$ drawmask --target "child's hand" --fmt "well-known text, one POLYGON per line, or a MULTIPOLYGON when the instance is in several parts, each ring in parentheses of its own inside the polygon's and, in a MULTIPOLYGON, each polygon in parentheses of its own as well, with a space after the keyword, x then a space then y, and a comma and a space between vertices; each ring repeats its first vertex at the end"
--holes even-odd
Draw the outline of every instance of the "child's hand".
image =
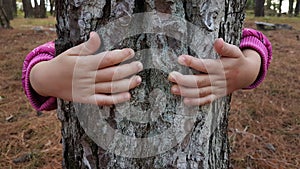
POLYGON ((203 73, 196 75, 183 75, 178 72, 174 72, 170 73, 169 78, 170 81, 176 83, 176 84, 172 86, 171 91, 174 94, 184 96, 184 103, 188 105, 203 105, 211 102, 218 98, 231 93, 236 90, 247 87, 255 81, 260 71, 261 59, 259 55, 256 51, 249 49, 241 51, 238 47, 224 42, 222 39, 217 39, 214 44, 214 48, 221 57, 221 58, 216 60, 210 59, 199 59, 187 55, 183 55, 178 58, 178 62, 183 65, 190 67, 203 73))
POLYGON ((141 83, 141 77, 137 76, 132 76, 143 69, 142 63, 138 62, 134 62, 117 66, 115 65, 133 57, 135 52, 131 49, 115 50, 92 55, 98 50, 100 43, 100 39, 97 33, 94 32, 90 34, 90 39, 86 42, 72 48, 68 50, 51 60, 38 63, 32 69, 30 73, 30 79, 33 89, 41 95, 46 96, 51 96, 61 98, 65 100, 102 105, 110 105, 128 101, 131 97, 128 91, 141 83))

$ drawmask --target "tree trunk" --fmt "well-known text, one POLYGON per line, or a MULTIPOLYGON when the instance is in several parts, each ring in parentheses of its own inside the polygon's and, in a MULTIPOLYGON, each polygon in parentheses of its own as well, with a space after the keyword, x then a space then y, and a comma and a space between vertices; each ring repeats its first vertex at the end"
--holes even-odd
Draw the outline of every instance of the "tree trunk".
POLYGON ((247 0, 246 5, 246 10, 255 10, 255 5, 254 0, 247 0))
POLYGON ((40 4, 39 5, 37 0, 34 0, 34 9, 33 7, 34 13, 34 17, 37 18, 46 18, 46 11, 45 0, 40 0, 40 4))
POLYGON ((272 0, 267 0, 266 8, 267 10, 271 10, 272 2, 272 0))
POLYGON ((34 16, 34 12, 31 2, 31 0, 22 0, 23 5, 24 17, 25 18, 33 18, 34 16))
POLYGON ((289 0, 289 8, 288 13, 291 17, 292 16, 294 9, 293 11, 294 7, 294 0, 289 0))
POLYGON ((0 28, 4 28, 7 29, 11 28, 10 23, 10 22, 3 7, 2 8, 1 0, 0 2, 0 28))
POLYGON ((17 15, 17 9, 18 11, 17 6, 16 0, 12 0, 12 5, 14 17, 18 16, 17 15))
POLYGON ((63 168, 146 168, 213 168, 220 169, 229 167, 229 149, 227 133, 228 114, 230 106, 230 96, 221 98, 209 105, 201 107, 187 107, 183 105, 181 97, 175 96, 170 93, 171 84, 167 80, 168 73, 175 70, 185 73, 191 73, 195 71, 178 65, 176 58, 182 54, 190 54, 196 57, 211 58, 218 58, 213 49, 213 41, 220 36, 230 43, 238 45, 244 16, 243 10, 245 5, 245 0, 228 0, 222 1, 216 0, 206 1, 200 0, 186 1, 172 0, 168 1, 158 0, 92 0, 80 1, 56 0, 58 39, 56 43, 57 54, 88 39, 89 32, 96 30, 101 36, 103 46, 100 51, 126 47, 133 48, 136 52, 135 59, 143 62, 145 70, 140 73, 143 81, 140 86, 130 91, 132 95, 130 102, 107 107, 81 104, 58 100, 58 116, 62 124, 63 164, 63 168))
POLYGON ((300 0, 297 0, 296 3, 295 11, 294 15, 297 16, 299 15, 300 5, 300 0))
POLYGON ((279 0, 278 11, 278 16, 280 17, 282 14, 282 1, 284 0, 279 0))
POLYGON ((54 11, 55 13, 54 9, 55 1, 53 0, 49 0, 50 6, 50 13, 53 17, 55 14, 54 11))
POLYGON ((255 3, 255 16, 258 17, 264 17, 264 6, 265 0, 256 0, 255 3))
POLYGON ((2 0, 2 6, 5 11, 6 15, 9 20, 12 20, 14 16, 13 5, 12 0, 2 0))

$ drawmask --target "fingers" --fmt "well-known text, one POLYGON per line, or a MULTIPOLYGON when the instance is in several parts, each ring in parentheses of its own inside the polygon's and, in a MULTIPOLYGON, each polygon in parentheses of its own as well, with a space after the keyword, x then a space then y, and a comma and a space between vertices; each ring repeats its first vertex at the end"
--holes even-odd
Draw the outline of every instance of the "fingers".
POLYGON ((118 64, 133 57, 134 56, 134 52, 133 50, 129 48, 127 48, 120 50, 116 50, 100 53, 99 55, 95 55, 94 54, 95 59, 96 60, 94 61, 99 63, 98 68, 99 69, 105 68, 111 66, 118 64), (99 59, 98 56, 102 57, 99 59))
POLYGON ((197 58, 187 55, 182 55, 178 57, 178 62, 182 65, 190 67, 198 71, 211 74, 218 73, 219 73, 223 66, 222 65, 221 60, 217 59, 201 59, 197 58))
POLYGON ((177 85, 173 85, 171 89, 171 92, 176 95, 179 95, 185 97, 193 98, 204 97, 213 93, 213 87, 209 86, 201 88, 189 88, 182 86, 177 85))
POLYGON ((212 102, 218 98, 219 97, 213 94, 210 95, 206 96, 207 97, 195 98, 184 98, 184 101, 183 99, 184 104, 191 106, 196 106, 208 104, 212 103, 212 102))
POLYGON ((112 82, 108 82, 100 83, 96 84, 95 88, 95 92, 98 93, 108 94, 113 93, 119 93, 126 92, 136 87, 140 84, 142 80, 140 76, 134 76, 129 79, 124 79, 117 81, 112 82))
POLYGON ((90 35, 90 37, 88 41, 67 50, 65 54, 69 56, 84 56, 93 54, 99 49, 101 42, 99 35, 95 32, 91 32, 90 35))
POLYGON ((97 71, 96 78, 96 82, 106 82, 119 80, 125 78, 129 76, 137 73, 143 70, 143 66, 141 62, 132 62, 132 63, 116 66, 110 67, 97 71))
POLYGON ((201 87, 210 86, 211 84, 211 79, 213 75, 211 75, 211 78, 208 74, 192 75, 183 75, 180 73, 175 71, 170 73, 168 78, 171 82, 176 83, 183 86, 190 87, 201 87))
POLYGON ((129 92, 124 92, 122 93, 114 94, 110 95, 100 94, 91 95, 91 96, 83 100, 78 101, 84 103, 99 105, 104 106, 112 105, 128 101, 130 100, 131 96, 129 92))
POLYGON ((96 104, 105 106, 110 105, 112 105, 128 101, 130 100, 131 96, 129 92, 123 92, 125 93, 120 93, 111 95, 107 95, 99 94, 95 95, 96 103, 96 104))
POLYGON ((238 58, 242 56, 242 52, 241 51, 237 46, 229 44, 225 42, 224 41, 224 40, 220 38, 216 40, 214 44, 214 47, 216 51, 220 56, 225 57, 238 58))

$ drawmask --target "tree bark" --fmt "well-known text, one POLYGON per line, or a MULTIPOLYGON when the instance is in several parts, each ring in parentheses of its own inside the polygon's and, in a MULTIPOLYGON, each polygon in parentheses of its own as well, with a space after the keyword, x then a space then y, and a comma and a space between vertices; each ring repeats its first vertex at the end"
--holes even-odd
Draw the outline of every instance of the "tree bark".
POLYGON ((300 0, 297 0, 296 3, 295 11, 294 15, 297 16, 299 15, 300 5, 300 0))
POLYGON ((278 16, 280 17, 282 14, 282 1, 284 0, 279 0, 278 11, 278 16))
POLYGON ((33 9, 34 13, 34 17, 37 18, 46 18, 46 11, 45 0, 40 0, 40 4, 39 5, 37 0, 34 0, 34 7, 33 9))
POLYGON ((16 0, 12 0, 12 5, 14 17, 18 16, 17 15, 17 5, 16 0))
POLYGON ((2 0, 2 4, 0 4, 0 6, 2 6, 5 11, 6 15, 9 20, 12 20, 14 16, 14 13, 12 0, 2 0))
POLYGON ((220 169, 229 167, 229 149, 227 133, 228 114, 230 107, 230 96, 223 97, 209 105, 201 107, 187 107, 183 105, 182 98, 170 94, 171 85, 167 80, 168 73, 175 70, 185 73, 195 73, 195 71, 178 65, 175 58, 182 54, 190 54, 196 57, 211 58, 218 58, 213 49, 213 43, 216 38, 221 37, 231 44, 238 45, 244 17, 243 11, 245 4, 245 0, 227 0, 223 1, 215 0, 207 1, 197 0, 187 1, 172 0, 168 1, 158 0, 100 0, 78 1, 56 0, 57 18, 57 28, 58 38, 56 42, 56 49, 58 54, 77 44, 87 40, 90 31, 97 31, 102 39, 103 46, 100 51, 126 47, 133 48, 136 52, 135 59, 143 62, 145 69, 140 74, 143 80, 142 84, 135 89, 131 90, 132 98, 129 103, 120 104, 108 107, 80 104, 58 100, 58 116, 62 124, 63 164, 63 168, 190 168, 213 168, 220 169))
POLYGON ((10 26, 10 22, 6 14, 6 12, 2 6, 1 1, 0 2, 0 28, 4 28, 6 29, 13 28, 10 26))
POLYGON ((289 8, 288 13, 291 17, 292 16, 294 9, 294 0, 289 0, 289 8))
POLYGON ((55 4, 55 1, 53 0, 49 0, 50 6, 50 13, 53 17, 55 14, 54 8, 55 4))
POLYGON ((267 10, 271 10, 272 2, 272 0, 267 0, 266 8, 267 10))
POLYGON ((258 17, 264 17, 265 13, 264 15, 264 6, 265 0, 255 0, 255 16, 258 17))
POLYGON ((24 17, 25 18, 33 18, 34 16, 34 12, 31 2, 31 0, 22 0, 23 5, 24 17))

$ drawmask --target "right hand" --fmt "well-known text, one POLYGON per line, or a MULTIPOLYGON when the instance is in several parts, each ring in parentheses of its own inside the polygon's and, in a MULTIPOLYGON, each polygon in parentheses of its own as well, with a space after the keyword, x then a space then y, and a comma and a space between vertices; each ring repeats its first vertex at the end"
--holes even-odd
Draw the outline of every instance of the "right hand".
POLYGON ((261 57, 255 50, 249 49, 241 51, 237 46, 226 43, 221 39, 217 39, 214 44, 214 48, 219 55, 221 56, 220 59, 201 59, 186 55, 179 56, 178 61, 180 64, 198 70, 202 74, 188 75, 184 75, 178 72, 171 72, 168 79, 176 85, 172 85, 171 92, 176 95, 184 96, 184 103, 188 105, 202 105, 210 103, 216 99, 222 97, 235 91, 250 86, 256 79, 259 73, 261 65, 261 57))
POLYGON ((30 73, 30 81, 33 88, 37 93, 43 96, 50 96, 59 98, 70 101, 102 105, 112 105, 130 100, 131 95, 128 91, 133 88, 137 87, 142 81, 141 77, 134 75, 143 69, 142 63, 137 61, 126 64, 115 65, 134 57, 134 50, 127 48, 120 50, 116 50, 104 52, 98 54, 94 54, 100 46, 101 42, 98 33, 92 32, 88 41, 72 48, 64 52, 53 59, 48 61, 44 61, 37 64, 33 67, 30 73))

